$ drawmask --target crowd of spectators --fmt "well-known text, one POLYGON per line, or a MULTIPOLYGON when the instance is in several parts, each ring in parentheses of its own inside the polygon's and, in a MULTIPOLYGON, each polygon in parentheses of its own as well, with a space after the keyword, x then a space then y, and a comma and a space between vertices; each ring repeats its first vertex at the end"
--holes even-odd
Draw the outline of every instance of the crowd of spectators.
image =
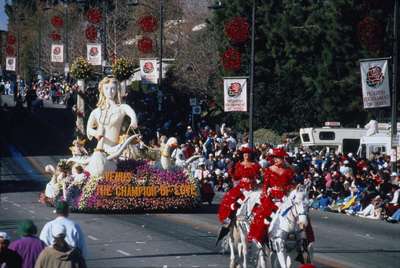
MULTIPOLYGON (((312 184, 310 192, 310 206, 314 209, 343 213, 373 219, 385 219, 392 222, 400 222, 400 174, 391 172, 390 157, 385 155, 375 154, 374 158, 369 160, 360 158, 352 153, 346 154, 322 151, 309 151, 299 146, 295 150, 289 149, 290 144, 285 142, 279 146, 284 146, 289 152, 288 162, 296 171, 295 181, 309 180, 312 184)), ((173 152, 172 156, 175 160, 176 165, 184 166, 189 158, 196 154, 202 155, 199 159, 190 163, 188 167, 191 173, 204 184, 211 185, 213 190, 226 192, 232 185, 231 175, 233 166, 240 158, 240 150, 242 146, 249 146, 246 135, 240 136, 224 125, 212 129, 204 122, 198 126, 198 131, 194 131, 190 125, 181 137, 182 144, 173 152)), ((269 151, 273 146, 267 143, 255 144, 253 158, 264 168, 268 167, 271 162, 269 151)))

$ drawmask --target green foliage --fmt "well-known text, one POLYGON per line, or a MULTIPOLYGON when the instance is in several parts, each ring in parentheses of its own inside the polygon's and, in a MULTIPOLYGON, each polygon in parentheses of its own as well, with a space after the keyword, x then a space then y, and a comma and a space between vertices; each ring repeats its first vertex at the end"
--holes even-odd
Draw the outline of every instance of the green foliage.
POLYGON ((72 63, 71 68, 71 72, 72 76, 76 79, 85 79, 89 78, 92 72, 92 70, 91 66, 87 61, 87 60, 82 57, 79 57, 72 63))
POLYGON ((112 66, 112 71, 114 76, 120 81, 126 80, 127 79, 132 75, 134 70, 134 66, 132 62, 129 61, 125 58, 118 58, 112 66))
POLYGON ((256 144, 267 143, 275 145, 282 143, 282 139, 280 135, 274 131, 270 129, 266 129, 262 128, 255 131, 254 132, 254 141, 256 144))
MULTIPOLYGON (((391 43, 385 44, 386 54, 370 54, 362 48, 357 38, 356 27, 358 23, 365 15, 359 1, 351 0, 325 1, 310 1, 288 0, 279 1, 265 0, 256 0, 256 7, 255 71, 254 88, 254 129, 265 126, 279 132, 292 131, 304 126, 319 125, 324 121, 333 120, 341 121, 342 125, 355 125, 366 120, 367 115, 362 106, 359 66, 358 59, 363 58, 390 55, 391 43)), ((224 23, 234 16, 247 16, 251 22, 251 1, 241 0, 222 1, 226 8, 215 11, 210 23, 211 28, 221 33, 218 40, 220 50, 224 51, 228 46, 232 46, 223 33, 224 23)), ((248 75, 250 41, 239 48, 243 55, 242 69, 235 73, 227 74, 221 69, 221 77, 227 75, 248 75)), ((390 25, 391 18, 381 12, 381 19, 390 25)), ((386 35, 391 37, 391 33, 386 26, 387 31, 386 35)), ((247 121, 247 116, 242 119, 247 121)))

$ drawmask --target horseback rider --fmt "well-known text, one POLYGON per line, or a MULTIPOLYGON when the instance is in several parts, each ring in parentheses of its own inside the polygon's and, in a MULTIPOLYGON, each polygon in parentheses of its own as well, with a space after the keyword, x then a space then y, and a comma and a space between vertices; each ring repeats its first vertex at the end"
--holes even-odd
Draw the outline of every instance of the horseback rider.
POLYGON ((256 180, 259 178, 261 166, 256 162, 253 161, 251 157, 252 149, 246 147, 242 147, 241 152, 243 160, 236 163, 234 167, 233 178, 235 181, 239 181, 239 183, 225 194, 220 204, 218 213, 218 217, 221 223, 225 224, 229 224, 236 213, 236 212, 245 199, 245 195, 247 191, 253 190, 256 184, 256 180))
POLYGON ((294 170, 285 162, 285 157, 289 156, 283 148, 272 148, 273 165, 264 169, 264 173, 263 192, 260 198, 260 204, 253 209, 254 217, 250 226, 250 230, 248 236, 249 240, 254 240, 262 244, 266 242, 268 237, 267 238, 268 228, 272 219, 271 217, 272 213, 276 212, 289 192, 294 188, 293 178, 295 174, 294 170))

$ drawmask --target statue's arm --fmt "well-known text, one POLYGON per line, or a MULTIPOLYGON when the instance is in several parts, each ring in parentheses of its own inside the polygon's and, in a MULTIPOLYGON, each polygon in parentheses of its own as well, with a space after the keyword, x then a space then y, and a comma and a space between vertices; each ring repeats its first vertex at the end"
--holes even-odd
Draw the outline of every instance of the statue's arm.
POLYGON ((96 112, 92 111, 88 119, 86 133, 87 131, 87 136, 90 141, 93 137, 97 137, 98 135, 98 130, 94 128, 97 127, 98 129, 97 122, 95 117, 95 113, 96 112))
POLYGON ((129 105, 123 104, 121 106, 125 113, 130 119, 131 120, 130 125, 132 128, 136 129, 138 126, 137 117, 135 112, 129 105))

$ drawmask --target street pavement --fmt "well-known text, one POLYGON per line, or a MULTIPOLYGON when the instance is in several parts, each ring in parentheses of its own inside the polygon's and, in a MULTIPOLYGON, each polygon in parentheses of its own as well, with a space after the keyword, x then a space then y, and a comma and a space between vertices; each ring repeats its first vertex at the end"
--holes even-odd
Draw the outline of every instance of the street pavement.
MULTIPOLYGON (((197 210, 186 213, 164 213, 154 214, 150 213, 132 214, 71 214, 71 218, 80 223, 85 233, 89 250, 89 256, 87 260, 89 267, 228 267, 229 256, 220 254, 220 248, 215 247, 215 241, 219 228, 216 216, 217 204, 222 194, 218 194, 217 198, 211 206, 205 205, 197 210)), ((316 235, 315 254, 317 267, 349 267, 382 268, 400 267, 400 225, 325 212, 312 211, 311 215, 313 227, 316 235)), ((16 239, 15 232, 17 221, 29 217, 37 224, 40 230, 45 223, 54 218, 53 209, 38 203, 38 191, 2 193, 0 205, 0 230, 8 231, 16 239)), ((38 159, 27 158, 28 164, 37 163, 31 167, 37 170, 47 161, 51 161, 52 157, 42 157, 38 159)), ((13 165, 13 170, 20 174, 25 172, 25 176, 31 176, 18 163, 13 165)), ((46 180, 40 169, 37 173, 41 180, 46 180)), ((9 165, 10 161, 2 162, 3 165, 9 165)))

